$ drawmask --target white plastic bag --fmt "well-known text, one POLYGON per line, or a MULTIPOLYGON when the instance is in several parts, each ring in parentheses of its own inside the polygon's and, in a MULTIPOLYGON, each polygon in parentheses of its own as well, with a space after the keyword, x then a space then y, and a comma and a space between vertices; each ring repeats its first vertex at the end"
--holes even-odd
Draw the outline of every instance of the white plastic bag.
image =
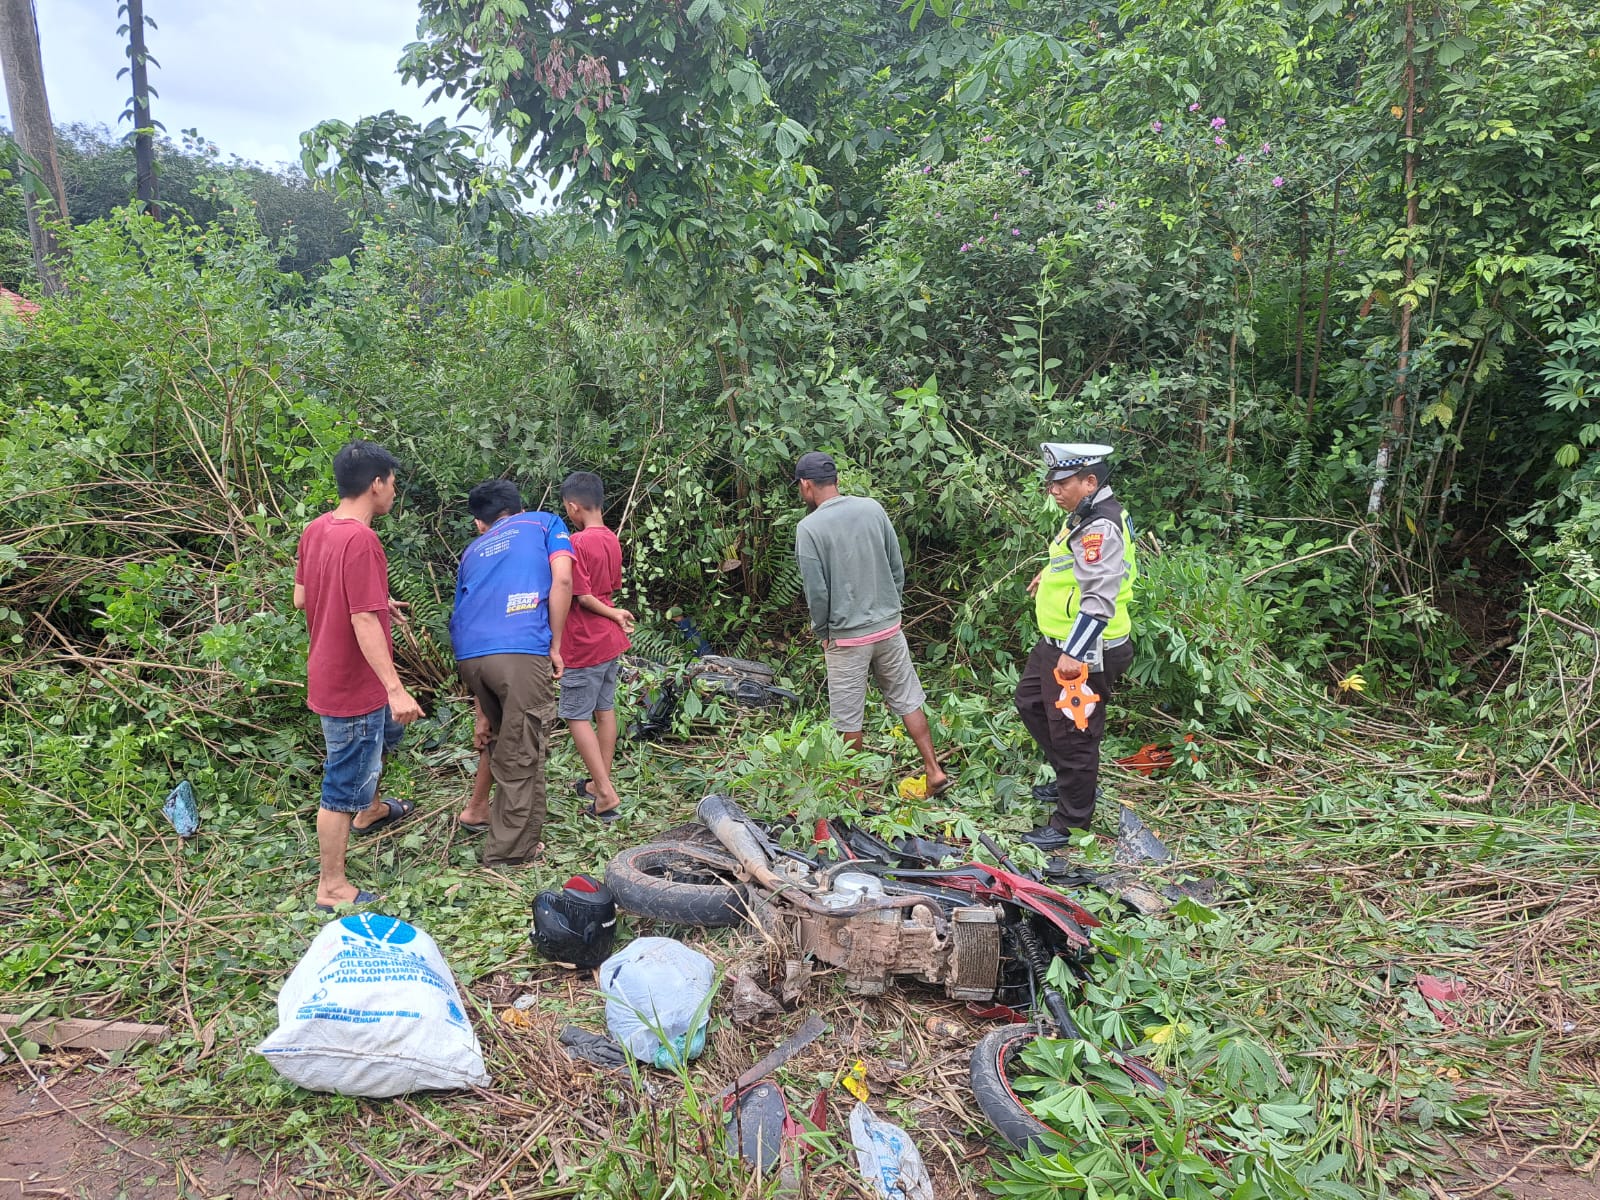
POLYGON ((458 1088, 489 1083, 479 1043, 462 1007, 454 978, 433 939, 423 931, 393 917, 362 912, 330 922, 315 939, 282 988, 278 1000, 279 1027, 256 1048, 282 1076, 307 1089, 368 1097, 389 1097, 416 1090, 458 1088))
POLYGON ((918 1149, 903 1129, 876 1116, 864 1102, 858 1102, 851 1111, 850 1122, 851 1138, 856 1149, 859 1169, 877 1194, 890 1200, 934 1200, 932 1182, 918 1149))
POLYGON ((714 970, 708 957, 671 938, 640 938, 606 960, 599 969, 600 991, 606 996, 606 1016, 609 1032, 639 1060, 665 1069, 694 1058, 703 1050, 714 970))

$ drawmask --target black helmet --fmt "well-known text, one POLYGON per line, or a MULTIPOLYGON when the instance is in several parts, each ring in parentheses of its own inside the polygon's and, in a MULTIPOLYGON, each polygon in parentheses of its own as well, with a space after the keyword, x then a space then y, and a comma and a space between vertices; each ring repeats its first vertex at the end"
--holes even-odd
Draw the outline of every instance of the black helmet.
POLYGON ((560 964, 586 968, 598 967, 611 954, 615 938, 616 910, 612 893, 602 882, 587 874, 578 874, 569 879, 560 892, 546 890, 537 895, 533 908, 534 921, 531 939, 536 949, 547 958, 560 964))

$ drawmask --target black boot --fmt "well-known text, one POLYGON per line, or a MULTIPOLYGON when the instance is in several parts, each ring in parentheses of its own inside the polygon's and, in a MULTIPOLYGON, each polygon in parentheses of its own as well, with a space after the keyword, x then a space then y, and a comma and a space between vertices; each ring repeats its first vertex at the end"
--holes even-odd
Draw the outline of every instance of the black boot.
POLYGON ((1022 835, 1021 840, 1046 853, 1062 849, 1070 844, 1070 836, 1057 830, 1049 825, 1044 825, 1022 835))

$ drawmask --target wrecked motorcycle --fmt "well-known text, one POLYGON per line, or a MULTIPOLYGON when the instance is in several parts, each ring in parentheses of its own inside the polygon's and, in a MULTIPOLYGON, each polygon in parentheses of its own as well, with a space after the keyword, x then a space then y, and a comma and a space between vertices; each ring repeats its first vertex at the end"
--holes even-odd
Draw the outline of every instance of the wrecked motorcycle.
MULTIPOLYGON (((1079 981, 1095 948, 1087 931, 1101 922, 1062 892, 1020 872, 987 836, 980 840, 1002 866, 970 861, 954 867, 937 865, 962 853, 957 847, 905 837, 892 844, 837 820, 817 822, 810 854, 781 846, 770 827, 753 820, 728 798, 712 794, 697 806, 698 826, 681 827, 670 840, 624 849, 606 867, 605 880, 621 909, 668 922, 706 927, 754 924, 797 952, 839 970, 846 988, 859 994, 881 994, 894 979, 910 979, 941 988, 946 996, 1011 1022, 983 1036, 972 1054, 972 1087, 979 1104, 999 1132, 1016 1147, 1042 1142, 1050 1130, 1030 1113, 1012 1085, 1022 1049, 1036 1037, 1082 1038, 1062 994, 1047 981, 1052 962, 1059 957, 1079 981)), ((1099 1047, 1128 1077, 1157 1091, 1165 1089, 1160 1077, 1136 1060, 1111 1048, 1099 1047)))

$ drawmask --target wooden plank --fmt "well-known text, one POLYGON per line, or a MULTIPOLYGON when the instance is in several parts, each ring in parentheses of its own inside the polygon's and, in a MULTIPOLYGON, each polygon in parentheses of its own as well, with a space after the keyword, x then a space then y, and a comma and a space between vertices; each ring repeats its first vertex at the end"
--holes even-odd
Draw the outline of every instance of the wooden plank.
POLYGON ((122 1050, 141 1044, 163 1041, 169 1034, 169 1026, 118 1021, 69 1018, 38 1018, 27 1020, 18 1015, 0 1014, 0 1027, 13 1042, 25 1040, 62 1049, 90 1049, 107 1052, 122 1050))

